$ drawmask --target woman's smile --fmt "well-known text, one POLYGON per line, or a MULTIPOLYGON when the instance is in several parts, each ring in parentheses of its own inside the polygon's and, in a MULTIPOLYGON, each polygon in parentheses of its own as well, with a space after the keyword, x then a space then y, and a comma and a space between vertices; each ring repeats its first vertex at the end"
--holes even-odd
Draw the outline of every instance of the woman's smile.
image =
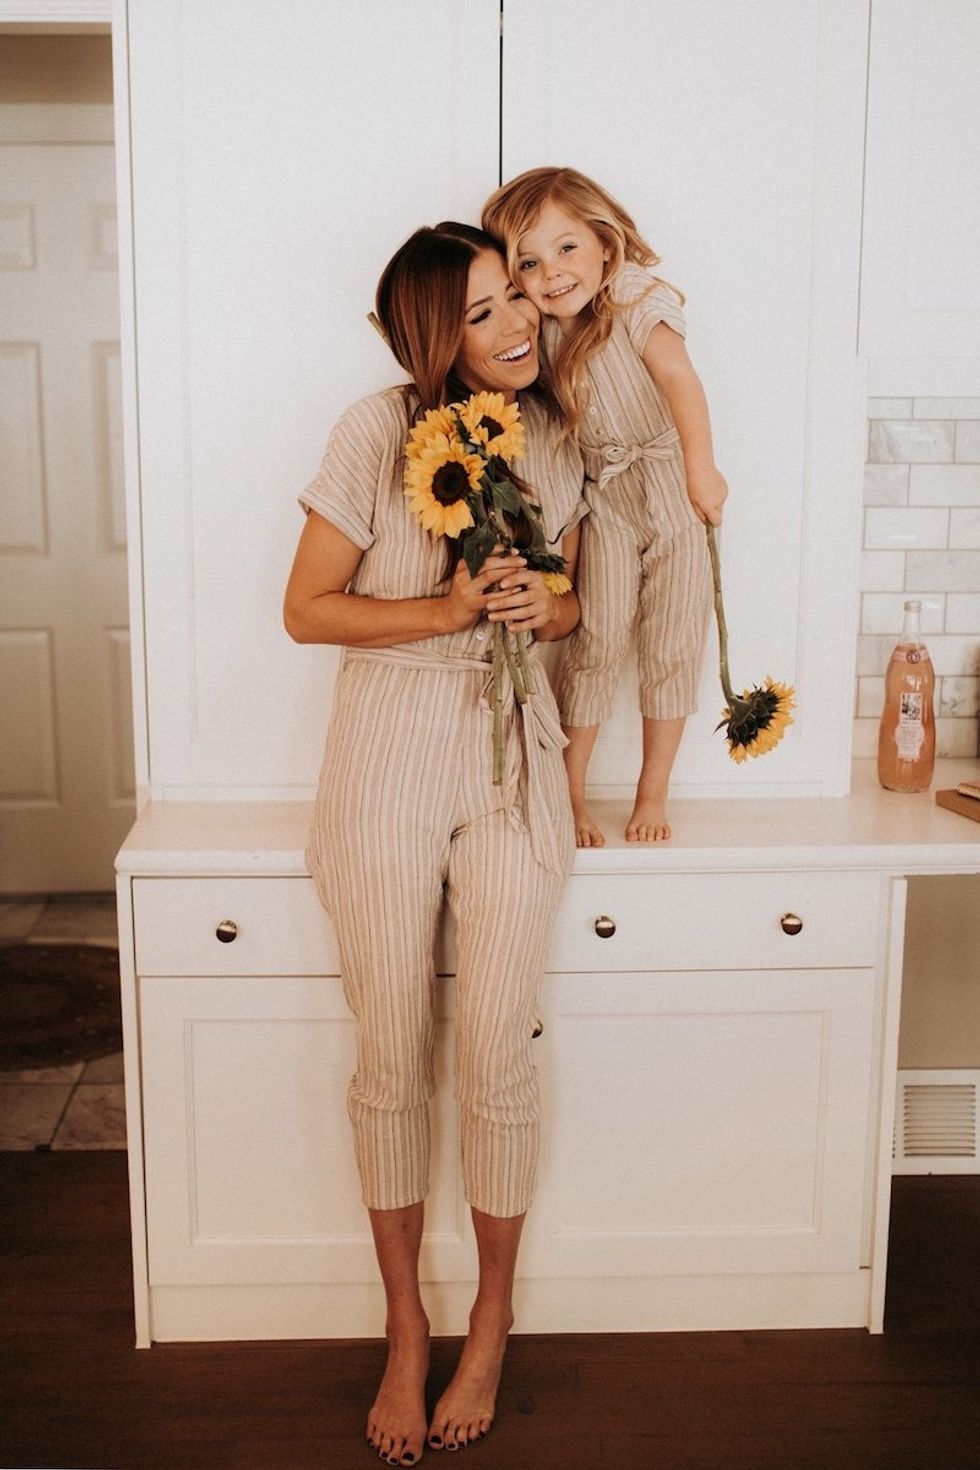
POLYGON ((527 357, 531 351, 531 341, 528 339, 523 343, 516 347, 494 355, 497 361, 505 362, 520 361, 527 357))
POLYGON ((456 365, 458 374, 463 383, 472 390, 502 391, 510 402, 518 391, 533 383, 539 372, 537 344, 540 318, 537 308, 510 280, 502 257, 493 249, 475 255, 470 265, 462 342, 456 365))

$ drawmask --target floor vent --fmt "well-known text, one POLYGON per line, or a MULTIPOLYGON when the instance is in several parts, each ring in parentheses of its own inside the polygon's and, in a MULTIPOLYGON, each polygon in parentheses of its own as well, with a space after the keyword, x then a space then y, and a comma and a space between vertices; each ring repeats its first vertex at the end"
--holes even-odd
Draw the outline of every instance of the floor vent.
POLYGON ((980 1174, 980 1152, 978 1148, 978 1099, 980 1095, 980 1070, 931 1070, 899 1070, 892 1171, 897 1174, 980 1174))

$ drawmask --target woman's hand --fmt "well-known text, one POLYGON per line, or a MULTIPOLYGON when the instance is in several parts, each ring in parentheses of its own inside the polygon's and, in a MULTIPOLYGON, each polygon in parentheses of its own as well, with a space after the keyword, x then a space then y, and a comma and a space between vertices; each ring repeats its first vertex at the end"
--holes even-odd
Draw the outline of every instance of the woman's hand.
POLYGON ((446 632, 462 631, 475 625, 489 611, 490 603, 538 574, 526 572, 524 558, 514 554, 499 554, 495 552, 485 562, 479 573, 475 577, 471 577, 465 560, 461 559, 454 573, 449 592, 442 601, 446 632))
POLYGON ((545 587, 542 573, 525 569, 501 579, 499 586, 487 602, 487 614, 489 622, 504 622, 511 632, 526 632, 542 628, 556 620, 559 598, 545 587))

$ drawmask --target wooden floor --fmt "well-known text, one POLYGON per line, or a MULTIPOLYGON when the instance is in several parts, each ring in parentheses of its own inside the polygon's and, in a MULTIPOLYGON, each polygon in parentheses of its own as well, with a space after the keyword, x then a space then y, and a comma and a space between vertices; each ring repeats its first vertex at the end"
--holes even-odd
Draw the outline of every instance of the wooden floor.
MULTIPOLYGON (((495 1427, 488 1439, 466 1450, 466 1466, 577 1470, 628 1466, 683 1470, 974 1470, 980 1465, 980 1177, 896 1180, 886 1334, 876 1338, 859 1331, 515 1337, 510 1349, 495 1427)), ((133 1350, 124 1155, 101 1153, 0 1154, 3 1271, 0 1287, 0 1463, 5 1467, 138 1470, 351 1470, 379 1463, 360 1436, 361 1418, 383 1365, 383 1346, 377 1342, 189 1345, 133 1350)), ((457 1344, 435 1343, 431 1387, 435 1393, 450 1373, 457 1344)))

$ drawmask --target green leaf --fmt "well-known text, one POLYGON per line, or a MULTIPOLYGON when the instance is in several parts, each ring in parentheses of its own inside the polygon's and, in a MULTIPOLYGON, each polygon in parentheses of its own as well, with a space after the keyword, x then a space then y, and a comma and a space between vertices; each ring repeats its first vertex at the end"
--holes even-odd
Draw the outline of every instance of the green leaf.
POLYGON ((517 489, 510 481, 492 481, 494 498, 499 508, 509 515, 516 516, 521 508, 521 498, 517 489))
POLYGON ((463 556, 471 577, 475 577, 492 551, 497 539, 496 532, 490 524, 485 522, 466 535, 463 541, 463 556))

